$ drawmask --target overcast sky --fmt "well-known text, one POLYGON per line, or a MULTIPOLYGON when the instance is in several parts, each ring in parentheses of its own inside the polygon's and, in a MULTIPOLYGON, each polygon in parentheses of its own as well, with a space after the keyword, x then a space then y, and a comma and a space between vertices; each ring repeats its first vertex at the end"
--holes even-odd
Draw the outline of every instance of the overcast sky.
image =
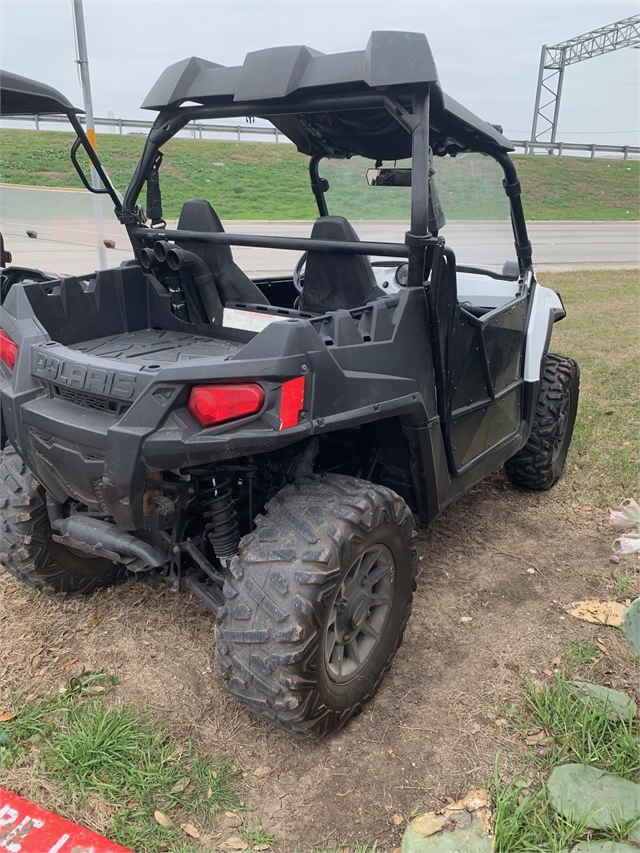
MULTIPOLYGON (((226 65, 240 64, 248 51, 279 45, 305 44, 326 53, 364 49, 371 29, 421 31, 428 36, 444 90, 487 121, 501 124, 513 139, 529 138, 541 45, 556 43, 640 12, 640 3, 623 0, 418 0, 288 0, 89 0, 84 1, 95 115, 105 116, 108 110, 122 118, 153 117, 138 110, 144 96, 165 67, 192 54, 226 65)), ((625 49, 572 66, 566 71, 558 138, 562 140, 639 145, 639 50, 625 49)), ((46 82, 63 91, 77 106, 83 106, 76 69, 71 0, 1 0, 1 67, 46 82)))

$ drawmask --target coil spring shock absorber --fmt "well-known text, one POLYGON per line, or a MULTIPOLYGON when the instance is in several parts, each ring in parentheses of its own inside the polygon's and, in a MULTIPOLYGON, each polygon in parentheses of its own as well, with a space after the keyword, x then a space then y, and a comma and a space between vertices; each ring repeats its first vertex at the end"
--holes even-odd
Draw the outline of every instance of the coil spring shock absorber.
POLYGON ((220 478, 213 477, 211 485, 201 491, 201 502, 205 506, 204 517, 206 519, 205 530, 217 556, 223 566, 227 565, 238 550, 240 535, 234 496, 230 477, 220 478))

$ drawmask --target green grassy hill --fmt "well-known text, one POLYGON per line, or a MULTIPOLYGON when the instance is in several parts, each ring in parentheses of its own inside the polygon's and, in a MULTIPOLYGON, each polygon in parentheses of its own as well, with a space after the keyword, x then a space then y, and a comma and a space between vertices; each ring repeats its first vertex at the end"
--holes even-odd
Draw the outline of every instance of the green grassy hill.
MULTIPOLYGON (((308 183, 307 160, 290 145, 203 140, 173 139, 164 146, 165 159, 160 173, 165 218, 177 218, 183 199, 195 197, 208 198, 223 219, 314 219, 317 213, 308 183)), ((530 220, 637 220, 640 161, 515 156, 523 187, 525 212, 530 220)), ((1 129, 0 134, 0 182, 21 185, 78 187, 82 186, 70 162, 68 153, 75 136, 70 133, 1 129)), ((506 211, 498 166, 488 158, 464 155, 454 159, 438 157, 436 178, 446 219, 503 219, 506 211)), ((354 219, 406 218, 408 211, 408 191, 401 189, 368 188, 364 175, 366 164, 358 158, 348 162, 327 164, 327 175, 333 186, 328 196, 330 210, 354 219), (338 181, 337 169, 345 170, 338 181)), ((144 144, 144 136, 101 134, 97 137, 100 155, 117 188, 124 192, 144 144)))

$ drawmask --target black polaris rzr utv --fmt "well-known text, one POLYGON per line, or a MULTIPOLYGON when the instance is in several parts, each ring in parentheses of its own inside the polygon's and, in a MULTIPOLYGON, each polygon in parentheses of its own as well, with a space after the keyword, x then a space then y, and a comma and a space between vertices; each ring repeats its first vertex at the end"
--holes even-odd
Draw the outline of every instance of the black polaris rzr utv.
MULTIPOLYGON (((0 560, 15 577, 45 592, 88 593, 126 578, 189 589, 218 616, 218 661, 230 692, 265 720, 298 735, 317 736, 341 727, 374 695, 398 648, 411 610, 417 563, 414 516, 427 526, 453 501, 503 464, 512 482, 525 489, 548 489, 561 477, 578 404, 578 367, 571 359, 548 353, 552 327, 565 313, 559 295, 536 283, 511 145, 501 133, 443 94, 424 34, 374 31, 365 50, 328 56, 306 47, 281 47, 249 53, 240 67, 225 67, 193 57, 164 71, 142 106, 159 112, 123 200, 94 153, 71 104, 52 88, 6 73, 1 93, 13 112, 66 113, 79 137, 70 152, 86 185, 77 156, 80 146, 90 155, 133 245, 135 259, 94 274, 12 284, 2 306, 2 413, 9 440, 2 457, 0 560), (268 119, 309 158, 309 177, 319 214, 309 238, 226 233, 209 200, 185 200, 176 229, 162 220, 159 180, 163 145, 191 121, 242 116, 268 119), (499 164, 508 201, 518 267, 513 275, 459 265, 439 232, 444 222, 434 183, 434 158, 476 152, 499 164), (410 193, 409 227, 402 242, 361 242, 347 219, 328 213, 331 195, 323 166, 360 157, 370 160, 369 183, 410 193), (296 250, 305 256, 289 274, 250 279, 233 261, 232 246, 296 250), (146 183, 149 225, 137 201, 146 183)), ((394 190, 363 189, 378 197, 394 190)))

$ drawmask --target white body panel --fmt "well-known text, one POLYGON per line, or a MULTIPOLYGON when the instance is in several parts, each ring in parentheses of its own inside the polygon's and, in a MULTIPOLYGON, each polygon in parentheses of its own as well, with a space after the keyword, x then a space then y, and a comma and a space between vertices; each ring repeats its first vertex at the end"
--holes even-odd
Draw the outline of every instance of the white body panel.
POLYGON ((562 302, 556 292, 547 288, 537 285, 535 290, 527 332, 524 371, 524 381, 534 382, 540 378, 540 365, 546 342, 550 317, 552 317, 556 310, 563 310, 562 302))

